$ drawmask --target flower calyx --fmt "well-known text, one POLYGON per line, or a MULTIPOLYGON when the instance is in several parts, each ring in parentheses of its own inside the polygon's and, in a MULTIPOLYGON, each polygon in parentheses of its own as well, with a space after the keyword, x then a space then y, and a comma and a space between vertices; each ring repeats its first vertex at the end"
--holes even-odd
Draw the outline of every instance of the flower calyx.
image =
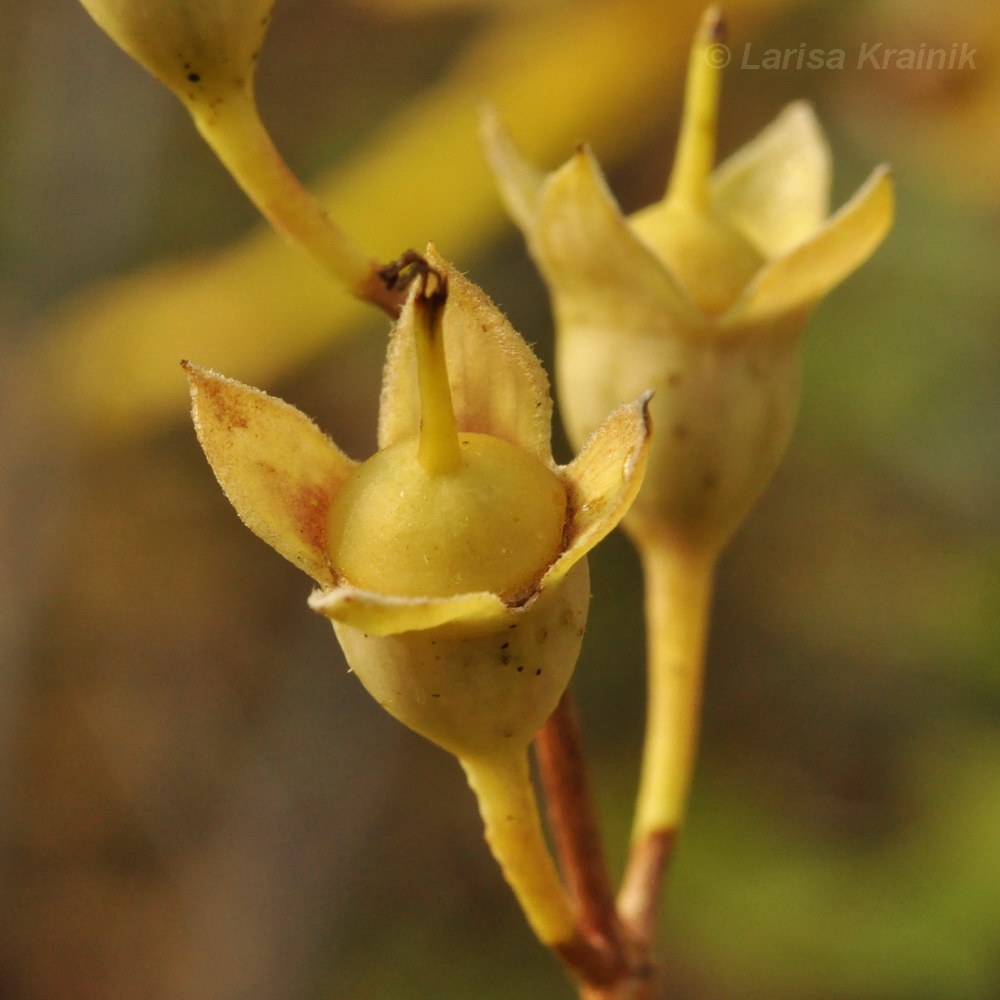
POLYGON ((458 431, 448 378, 443 322, 448 280, 440 273, 427 267, 417 279, 412 301, 412 323, 421 410, 419 433, 382 449, 352 472, 332 502, 327 523, 327 547, 339 578, 362 590, 414 598, 450 598, 466 593, 490 592, 508 604, 520 602, 536 589, 543 569, 553 562, 562 544, 567 506, 566 489, 556 473, 537 456, 492 434, 458 431))
POLYGON ((636 538, 657 537, 690 550, 714 554, 726 543, 770 478, 790 438, 799 396, 799 335, 816 302, 871 255, 887 234, 893 216, 893 185, 888 167, 878 167, 845 206, 828 218, 831 173, 829 148, 810 105, 793 102, 758 136, 713 170, 720 71, 710 59, 722 25, 716 8, 706 11, 692 47, 683 121, 673 173, 663 199, 625 219, 592 153, 584 146, 563 166, 547 176, 525 161, 491 110, 483 115, 483 142, 508 210, 524 234, 551 293, 557 328, 557 372, 562 410, 571 442, 579 445, 611 409, 645 389, 655 389, 652 414, 658 428, 645 485, 624 524, 636 538))
POLYGON ((526 746, 565 690, 578 653, 590 597, 585 554, 617 524, 639 489, 648 453, 650 430, 646 397, 613 412, 574 461, 557 467, 550 452, 551 401, 546 377, 534 355, 485 295, 429 248, 391 338, 384 375, 377 454, 360 464, 346 457, 304 414, 265 393, 188 364, 198 438, 223 489, 248 527, 318 582, 309 605, 332 621, 351 667, 382 705, 413 728, 466 760, 526 746))

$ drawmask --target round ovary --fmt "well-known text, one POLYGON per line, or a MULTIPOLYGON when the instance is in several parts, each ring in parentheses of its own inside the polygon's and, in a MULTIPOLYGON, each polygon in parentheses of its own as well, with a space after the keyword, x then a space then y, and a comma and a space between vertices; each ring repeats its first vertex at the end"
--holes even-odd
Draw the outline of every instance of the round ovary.
POLYGON ((369 692, 397 719, 460 757, 482 757, 527 745, 557 705, 576 663, 585 628, 589 598, 588 562, 583 558, 552 591, 546 591, 524 609, 516 609, 486 626, 448 625, 381 638, 369 636, 354 627, 333 623, 349 664, 369 692))

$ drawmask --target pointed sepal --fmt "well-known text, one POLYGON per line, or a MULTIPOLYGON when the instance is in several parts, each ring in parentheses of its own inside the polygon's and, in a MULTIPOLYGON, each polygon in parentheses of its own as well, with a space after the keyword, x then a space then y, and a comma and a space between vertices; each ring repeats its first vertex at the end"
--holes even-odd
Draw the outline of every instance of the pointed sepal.
POLYGON ((534 238, 538 225, 542 190, 545 179, 545 174, 524 158, 500 120, 495 108, 488 104, 480 112, 480 137, 488 160, 498 184, 504 204, 512 218, 530 240, 534 238))
MULTIPOLYGON (((429 265, 446 279, 448 294, 443 320, 446 361, 457 430, 493 435, 529 452, 550 465, 552 405, 547 374, 530 348, 485 294, 429 247, 425 256, 429 265)), ((392 333, 385 366, 379 418, 379 449, 383 449, 415 435, 420 431, 420 401, 414 338, 414 288, 392 333)))
POLYGON ((377 594, 350 587, 340 587, 330 591, 314 591, 308 602, 312 609, 333 621, 348 625, 368 635, 380 637, 435 628, 450 623, 480 624, 501 619, 508 611, 497 595, 486 592, 466 594, 443 598, 411 598, 377 594))
POLYGON ((615 330, 618 335, 643 334, 653 325, 661 325, 664 312, 685 324, 697 325, 701 320, 696 310, 661 262, 627 224, 590 149, 583 147, 562 167, 550 176, 545 186, 535 251, 555 298, 555 305, 560 323, 615 330))
POLYGON ((542 578, 542 590, 560 581, 572 567, 616 527, 632 503, 642 484, 652 435, 648 406, 653 393, 646 393, 641 398, 614 411, 592 435, 574 461, 561 470, 569 494, 572 514, 567 530, 564 550, 542 578))
POLYGON ((294 407, 261 391, 184 361, 190 383, 194 423, 199 441, 224 493, 246 526, 325 588, 337 584, 326 549, 326 521, 331 500, 356 464, 340 451, 311 420, 294 407))
POLYGON ((745 235, 766 259, 773 260, 785 254, 817 232, 827 218, 832 174, 832 160, 828 143, 811 105, 805 101, 796 101, 785 108, 769 126, 715 169, 710 180, 711 198, 716 210, 745 235))
POLYGON ((763 269, 749 286, 743 296, 720 322, 722 329, 737 329, 741 326, 769 322, 782 316, 809 309, 871 256, 884 239, 892 225, 894 210, 894 190, 891 170, 884 165, 877 168, 852 198, 810 239, 763 269))

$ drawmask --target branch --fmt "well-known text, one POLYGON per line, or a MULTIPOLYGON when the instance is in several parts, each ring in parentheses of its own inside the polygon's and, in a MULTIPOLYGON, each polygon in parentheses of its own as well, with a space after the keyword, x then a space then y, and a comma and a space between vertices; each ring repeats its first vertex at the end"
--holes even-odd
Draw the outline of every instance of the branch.
POLYGON ((577 718, 571 695, 567 691, 536 738, 535 748, 557 855, 570 897, 573 902, 581 931, 596 947, 607 952, 612 966, 622 975, 627 969, 624 936, 616 913, 613 893, 608 875, 588 782, 577 718))

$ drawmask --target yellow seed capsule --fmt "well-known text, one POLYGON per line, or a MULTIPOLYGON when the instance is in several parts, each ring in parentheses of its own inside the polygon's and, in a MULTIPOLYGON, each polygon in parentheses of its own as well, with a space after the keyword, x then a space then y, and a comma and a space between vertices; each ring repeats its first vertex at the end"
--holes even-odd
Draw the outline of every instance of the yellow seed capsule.
POLYGON ((593 155, 584 147, 548 177, 526 163, 491 112, 484 116, 484 139, 507 206, 523 230, 552 295, 561 408, 570 442, 581 445, 613 407, 649 388, 655 391, 650 413, 657 428, 644 487, 624 524, 634 538, 664 542, 714 558, 736 530, 774 472, 790 436, 799 398, 799 336, 814 305, 874 251, 889 230, 893 212, 892 178, 886 167, 879 168, 842 209, 828 218, 831 155, 812 109, 802 101, 791 105, 755 139, 714 168, 720 67, 715 64, 721 33, 720 12, 707 10, 692 46, 683 119, 673 171, 664 198, 625 219, 593 155))
MULTIPOLYGON (((655 391, 650 413, 657 432, 651 448, 645 484, 623 523, 643 556, 649 634, 650 692, 647 738, 635 830, 640 846, 647 835, 674 831, 681 820, 694 756, 704 639, 714 562, 770 479, 790 438, 799 396, 799 340, 813 306, 878 248, 894 215, 892 178, 880 167, 846 205, 828 218, 831 154, 810 106, 793 103, 761 134, 713 170, 720 77, 722 21, 714 7, 703 18, 691 52, 681 138, 665 198, 625 219, 592 155, 584 148, 548 177, 525 162, 490 112, 483 118, 487 150, 509 209, 523 230, 552 294, 557 331, 557 363, 562 411, 571 442, 584 442, 612 407, 648 388, 655 391)), ((649 881, 642 859, 626 881, 625 917, 635 899, 645 906, 649 881)))
POLYGON ((410 728, 460 757, 485 758, 497 753, 525 748, 556 705, 573 672, 586 624, 590 590, 588 566, 581 560, 558 586, 543 594, 524 612, 501 621, 453 622, 433 628, 377 637, 337 621, 333 625, 346 657, 358 679, 383 707, 410 728))
POLYGON ((629 221, 633 230, 664 263, 695 305, 707 316, 720 315, 734 303, 764 263, 764 258, 732 225, 710 206, 669 201, 637 214, 629 221))
POLYGON ((413 331, 421 414, 418 433, 382 450, 356 468, 342 486, 328 513, 326 539, 333 567, 343 581, 364 590, 389 595, 430 598, 449 597, 465 593, 490 592, 511 603, 530 593, 562 547, 567 505, 566 489, 555 473, 536 456, 496 436, 479 433, 458 433, 445 355, 443 316, 448 294, 446 277, 430 269, 418 277, 419 287, 413 301, 413 331))
POLYGON ((425 470, 418 459, 419 439, 415 437, 379 452, 356 469, 342 487, 330 509, 326 538, 334 567, 346 581, 363 590, 414 597, 444 597, 487 590, 508 599, 531 588, 561 549, 567 501, 565 489, 556 475, 532 455, 494 436, 463 433, 460 437, 460 466, 455 472, 433 475, 425 470))
POLYGON ((550 451, 550 400, 544 373, 535 356, 482 293, 429 249, 428 270, 418 276, 391 340, 384 378, 378 452, 360 465, 347 458, 301 413, 268 395, 188 364, 198 436, 227 494, 249 526, 321 585, 309 603, 332 620, 354 673, 386 709, 407 724, 460 756, 483 758, 514 748, 522 752, 558 701, 572 671, 586 622, 589 588, 585 554, 617 524, 640 487, 650 440, 646 397, 614 412, 570 465, 556 466, 550 451))
POLYGON ((127 52, 190 106, 209 105, 250 86, 258 54, 269 25, 274 0, 80 0, 95 21, 127 52))

